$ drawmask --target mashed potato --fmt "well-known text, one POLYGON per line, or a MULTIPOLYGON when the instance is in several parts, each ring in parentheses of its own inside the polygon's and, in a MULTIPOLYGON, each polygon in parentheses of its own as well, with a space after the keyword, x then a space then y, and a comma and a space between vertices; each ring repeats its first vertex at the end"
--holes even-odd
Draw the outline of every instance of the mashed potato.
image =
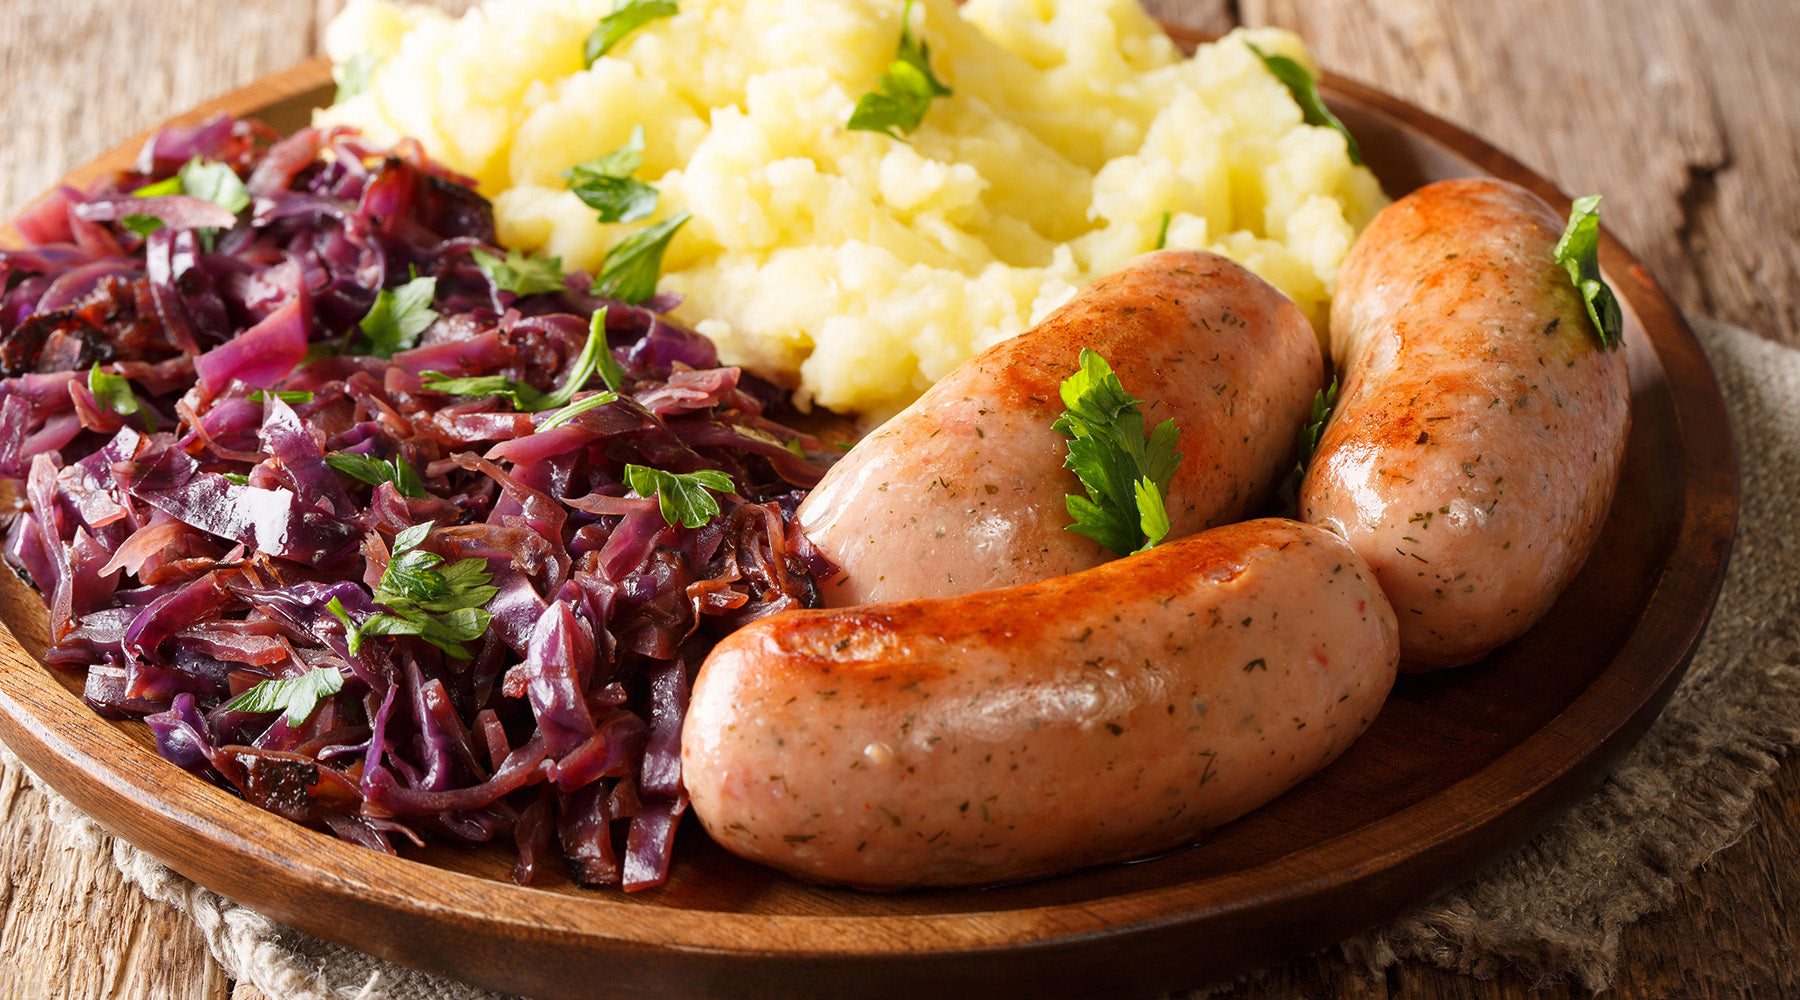
POLYGON ((321 114, 322 122, 354 124, 382 140, 409 134, 493 199, 502 243, 561 257, 566 268, 594 271, 610 246, 653 220, 609 226, 565 188, 562 170, 620 147, 640 124, 647 144, 639 176, 661 191, 656 217, 692 212, 665 257, 662 288, 687 297, 677 314, 716 340, 725 358, 796 386, 801 400, 876 417, 898 409, 971 354, 1027 328, 1092 278, 1153 247, 1166 212, 1168 246, 1213 249, 1249 266, 1295 299, 1322 330, 1334 277, 1354 235, 1384 201, 1373 175, 1351 164, 1337 132, 1304 125, 1298 106, 1243 42, 1313 65, 1296 36, 1273 29, 1236 33, 1187 59, 1131 0, 923 0, 912 9, 912 30, 928 44, 931 68, 955 93, 933 100, 922 126, 905 141, 843 125, 895 56, 903 0, 680 0, 680 13, 637 30, 590 69, 582 69, 582 41, 615 0, 491 0, 460 19, 379 0, 352 0, 326 36, 334 62, 380 60, 367 90, 321 114))

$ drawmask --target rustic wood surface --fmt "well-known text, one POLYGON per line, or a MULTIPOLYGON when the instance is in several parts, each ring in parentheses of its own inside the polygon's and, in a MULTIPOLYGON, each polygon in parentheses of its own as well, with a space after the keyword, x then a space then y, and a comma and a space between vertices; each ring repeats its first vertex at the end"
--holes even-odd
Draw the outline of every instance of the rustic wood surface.
MULTIPOLYGON (((1608 226, 1648 265, 1682 308, 1741 323, 1775 340, 1800 345, 1800 110, 1800 7, 1783 0, 1728 0, 1706 5, 1675 0, 1525 0, 1492 6, 1430 0, 1150 0, 1152 12, 1175 22, 1221 31, 1235 23, 1278 24, 1300 30, 1324 66, 1402 97, 1484 136, 1570 191, 1606 194, 1608 226)), ((68 169, 165 116, 314 53, 335 0, 309 5, 266 0, 129 2, 11 0, 0 27, 0 218, 11 213, 68 169)), ((27 997, 230 997, 232 990, 183 919, 123 885, 104 855, 51 829, 41 797, 28 790, 0 787, 0 995, 27 997)), ((1760 799, 1756 823, 1742 841, 1704 869, 1667 912, 1646 918, 1625 932, 1614 995, 1621 997, 1783 996, 1799 991, 1800 924, 1790 918, 1800 892, 1800 774, 1790 767, 1760 799)), ((1374 981, 1330 959, 1292 961, 1237 997, 1556 997, 1579 992, 1559 983, 1539 991, 1513 977, 1477 982, 1409 963, 1374 981)))

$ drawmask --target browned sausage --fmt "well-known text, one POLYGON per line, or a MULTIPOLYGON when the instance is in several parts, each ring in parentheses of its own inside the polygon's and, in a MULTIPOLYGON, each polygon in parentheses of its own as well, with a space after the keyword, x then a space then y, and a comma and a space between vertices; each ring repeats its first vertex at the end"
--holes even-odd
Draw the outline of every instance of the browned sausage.
POLYGON ((1624 351, 1600 348, 1577 291, 1551 255, 1564 224, 1546 204, 1523 188, 1495 180, 1456 180, 1430 184, 1386 208, 1357 239, 1341 271, 1331 312, 1332 356, 1344 380, 1340 404, 1303 482, 1300 517, 1341 534, 1370 562, 1397 611, 1407 669, 1467 664, 1524 632, 1545 613, 1585 560, 1606 514, 1620 473, 1629 426, 1629 386, 1624 351))
POLYGON ((1361 559, 1330 532, 1294 521, 1270 519, 1219 527, 1069 576, 965 596, 782 614, 751 624, 718 644, 699 673, 684 726, 682 771, 696 813, 716 841, 739 854, 809 880, 876 888, 983 883, 1037 875, 1171 848, 1259 806, 1334 759, 1370 723, 1393 683, 1398 652, 1394 614, 1361 559))
POLYGON ((1112 555, 1088 538, 1069 531, 1063 496, 1082 491, 1076 477, 1063 467, 1067 441, 1051 427, 1062 411, 1059 384, 1076 370, 1080 348, 1091 348, 1107 358, 1127 391, 1142 399, 1146 429, 1172 416, 1181 431, 1177 450, 1185 455, 1166 498, 1174 538, 1247 516, 1288 469, 1294 442, 1322 379, 1322 360, 1313 329, 1296 306, 1263 280, 1223 257, 1199 251, 1163 251, 1142 256, 1092 285, 1039 325, 963 364, 847 454, 802 504, 798 517, 811 540, 846 572, 822 588, 827 605, 957 594, 1061 576, 1097 565, 1112 555))

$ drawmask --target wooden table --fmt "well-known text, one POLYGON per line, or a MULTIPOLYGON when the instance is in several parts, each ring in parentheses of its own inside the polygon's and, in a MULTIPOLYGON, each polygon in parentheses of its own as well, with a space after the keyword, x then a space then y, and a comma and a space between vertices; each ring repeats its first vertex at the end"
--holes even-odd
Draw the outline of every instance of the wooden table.
MULTIPOLYGON (((1222 33, 1237 23, 1282 25, 1300 31, 1324 66, 1394 93, 1481 135, 1574 193, 1603 193, 1608 226, 1647 264, 1682 309, 1742 324, 1774 340, 1800 345, 1800 8, 1788 0, 1524 0, 1482 5, 1437 0, 1148 0, 1152 12, 1168 20, 1222 33)), ((338 0, 170 0, 106 3, 99 0, 9 0, 0 29, 0 212, 7 216, 69 169, 172 113, 314 54, 338 0)), ((9 997, 255 999, 256 990, 229 982, 183 917, 124 885, 104 854, 61 837, 37 793, 0 784, 0 992, 9 997)), ((1741 841, 1703 869, 1667 910, 1627 929, 1613 994, 1621 998, 1799 995, 1800 872, 1800 769, 1789 768, 1759 797, 1754 825, 1741 841)), ((1564 983, 1535 991, 1517 976, 1479 982, 1408 962, 1378 981, 1329 958, 1295 960, 1233 997, 1557 997, 1580 992, 1564 983)))

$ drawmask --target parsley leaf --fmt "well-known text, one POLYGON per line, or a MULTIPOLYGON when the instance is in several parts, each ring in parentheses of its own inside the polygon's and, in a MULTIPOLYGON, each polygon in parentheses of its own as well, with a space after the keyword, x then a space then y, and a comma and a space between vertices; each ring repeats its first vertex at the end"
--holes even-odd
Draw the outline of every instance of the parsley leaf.
POLYGON ((325 455, 325 461, 333 470, 365 483, 377 486, 385 482, 392 482, 400 494, 408 497, 423 498, 429 495, 417 470, 398 456, 386 461, 357 453, 339 451, 325 455))
POLYGON ((1135 498, 1140 515, 1140 530, 1146 539, 1145 548, 1159 544, 1171 529, 1171 523, 1166 510, 1163 491, 1147 477, 1142 477, 1134 485, 1135 498))
POLYGON ((96 362, 90 371, 88 382, 89 389, 98 403, 120 416, 140 415, 146 430, 154 431, 157 423, 155 414, 142 406, 126 377, 104 372, 96 362))
POLYGON ((435 297, 435 277, 416 277, 393 289, 381 289, 369 311, 358 323, 364 337, 351 347, 354 352, 389 358, 395 353, 415 346, 421 334, 439 317, 430 307, 435 297))
MULTIPOLYGON (((595 352, 596 368, 608 390, 617 393, 622 389, 626 373, 608 347, 595 352)), ((596 340, 602 345, 606 345, 603 308, 591 322, 590 333, 590 344, 596 340)))
POLYGON ((333 104, 340 104, 352 97, 359 95, 367 90, 375 72, 382 63, 382 59, 372 52, 362 51, 351 56, 340 68, 340 79, 333 100, 333 104))
POLYGON ((516 249, 508 249, 503 260, 478 247, 470 251, 473 260, 496 290, 513 292, 517 296, 563 291, 565 275, 561 268, 560 258, 524 254, 516 249))
POLYGON ((622 383, 623 372, 608 348, 605 331, 606 308, 602 307, 591 316, 588 337, 560 389, 546 393, 508 377, 496 375, 450 378, 437 371, 421 372, 423 388, 454 395, 506 397, 511 400, 514 409, 523 412, 534 412, 566 406, 597 371, 609 388, 616 389, 615 379, 622 383))
POLYGON ((566 405, 600 367, 600 355, 610 356, 605 330, 606 309, 603 307, 591 315, 588 337, 569 374, 560 388, 541 397, 540 404, 533 408, 538 410, 556 408, 566 405))
POLYGON ((1080 368, 1061 384, 1060 395, 1067 409, 1052 426, 1069 440, 1065 466, 1075 472, 1087 496, 1067 495, 1064 505, 1074 521, 1067 529, 1088 536, 1120 556, 1148 549, 1161 541, 1170 527, 1163 500, 1182 455, 1173 450, 1179 436, 1173 420, 1164 420, 1146 439, 1140 401, 1126 392, 1106 361, 1096 353, 1084 348, 1079 355, 1080 368))
POLYGON ((228 711, 257 712, 283 712, 289 727, 300 727, 312 716, 320 701, 340 691, 343 686, 343 678, 337 669, 330 667, 316 667, 296 677, 263 680, 223 706, 228 711))
POLYGON ((182 193, 182 178, 177 174, 142 186, 131 192, 133 197, 151 197, 182 193))
MULTIPOLYGON (((167 178, 141 186, 132 192, 132 196, 145 198, 182 193, 180 175, 173 175, 167 178)), ((154 216, 142 214, 131 214, 122 218, 120 222, 126 229, 140 236, 146 236, 163 226, 163 222, 154 216)))
POLYGON ((418 548, 433 526, 430 522, 405 529, 396 536, 388 565, 374 593, 374 601, 388 610, 376 612, 357 625, 335 597, 327 607, 345 626, 350 653, 357 654, 368 636, 414 635, 434 644, 453 658, 468 659, 472 653, 462 644, 473 641, 485 633, 493 615, 482 607, 498 593, 484 558, 463 559, 445 567, 442 556, 418 548))
POLYGON ((162 221, 154 216, 139 214, 131 214, 123 217, 120 222, 125 228, 140 236, 147 236, 163 226, 162 221))
POLYGON ((902 32, 895 58, 877 80, 877 89, 861 97, 846 124, 846 129, 884 132, 897 139, 916 130, 922 122, 933 97, 952 95, 952 90, 938 79, 930 68, 928 45, 913 36, 910 26, 910 12, 913 0, 906 0, 901 16, 902 32))
POLYGON ((1582 297, 1596 336, 1603 349, 1614 349, 1622 344, 1623 319, 1620 307, 1613 293, 1602 277, 1599 264, 1599 195, 1591 195, 1574 200, 1565 232, 1553 249, 1554 260, 1563 266, 1582 297))
POLYGON ((276 398, 288 403, 307 403, 313 401, 314 393, 310 391, 299 390, 291 391, 272 391, 261 389, 255 389, 248 394, 246 398, 251 402, 264 402, 271 397, 276 398))
POLYGON ((573 189, 579 181, 594 177, 617 178, 629 177, 643 166, 644 132, 641 125, 635 125, 625 145, 608 153, 572 167, 561 174, 573 189))
POLYGON ((604 391, 592 394, 570 403, 554 413, 536 426, 535 431, 549 430, 569 422, 577 415, 616 401, 620 398, 616 391, 604 391))
MULTIPOLYGON (((231 167, 221 162, 207 161, 196 155, 184 164, 173 176, 141 186, 132 192, 133 197, 152 197, 181 194, 209 201, 222 207, 235 215, 250 205, 251 199, 246 186, 231 167)), ((119 220, 122 226, 140 236, 146 236, 163 227, 163 220, 147 214, 129 214, 119 220)), ((217 229, 202 226, 196 230, 204 249, 211 251, 217 229)))
POLYGON ((474 641, 484 634, 491 619, 491 613, 478 608, 465 608, 442 614, 406 616, 377 613, 366 620, 361 627, 361 636, 392 636, 413 635, 426 640, 456 659, 470 659, 472 654, 463 643, 474 641))
POLYGON ((188 161, 178 172, 182 193, 212 202, 235 214, 250 206, 251 199, 246 186, 231 167, 222 162, 206 161, 197 156, 188 161))
POLYGON ((1362 164, 1359 146, 1347 127, 1327 107, 1310 72, 1297 61, 1282 55, 1270 55, 1254 44, 1246 41, 1245 45, 1260 59, 1269 72, 1285 85, 1303 113, 1303 120, 1307 125, 1330 127, 1344 136, 1350 161, 1357 166, 1362 164))
POLYGON ((676 0, 617 0, 612 13, 601 18, 585 40, 583 49, 584 67, 589 68, 628 35, 649 22, 675 15, 678 11, 676 0))
POLYGON ((634 464, 626 464, 623 471, 626 484, 641 497, 657 496, 662 518, 670 525, 679 524, 690 529, 699 528, 721 512, 718 502, 707 490, 729 493, 736 489, 729 474, 715 470, 703 470, 687 473, 674 473, 634 464))
POLYGON ((418 471, 410 464, 396 456, 390 461, 394 471, 394 483, 398 492, 405 497, 426 498, 429 494, 418 471))
POLYGON ((1309 419, 1301 429, 1297 443, 1297 464, 1291 476, 1289 492, 1297 497, 1307 468, 1317 449, 1324 430, 1337 403, 1339 391, 1339 383, 1335 377, 1326 388, 1315 392, 1309 419))
POLYGON ((574 166, 563 172, 569 189, 585 204, 599 212, 599 221, 606 223, 632 222, 647 217, 655 210, 659 194, 654 187, 632 176, 643 164, 644 137, 643 128, 635 125, 627 144, 605 155, 574 166))
POLYGON ((1339 384, 1335 376, 1329 386, 1322 390, 1316 391, 1312 404, 1309 422, 1302 428, 1300 440, 1300 450, 1302 469, 1316 451, 1324 429, 1337 403, 1339 391, 1339 384))
POLYGON ((618 299, 632 304, 641 303, 654 295, 663 257, 674 234, 690 219, 690 214, 685 211, 631 235, 613 247, 607 254, 590 290, 593 295, 618 299))
POLYGON ((529 385, 501 375, 450 377, 436 370, 424 370, 421 374, 423 388, 447 394, 480 397, 494 396, 510 399, 513 409, 521 412, 533 412, 538 408, 534 405, 545 395, 529 385))

